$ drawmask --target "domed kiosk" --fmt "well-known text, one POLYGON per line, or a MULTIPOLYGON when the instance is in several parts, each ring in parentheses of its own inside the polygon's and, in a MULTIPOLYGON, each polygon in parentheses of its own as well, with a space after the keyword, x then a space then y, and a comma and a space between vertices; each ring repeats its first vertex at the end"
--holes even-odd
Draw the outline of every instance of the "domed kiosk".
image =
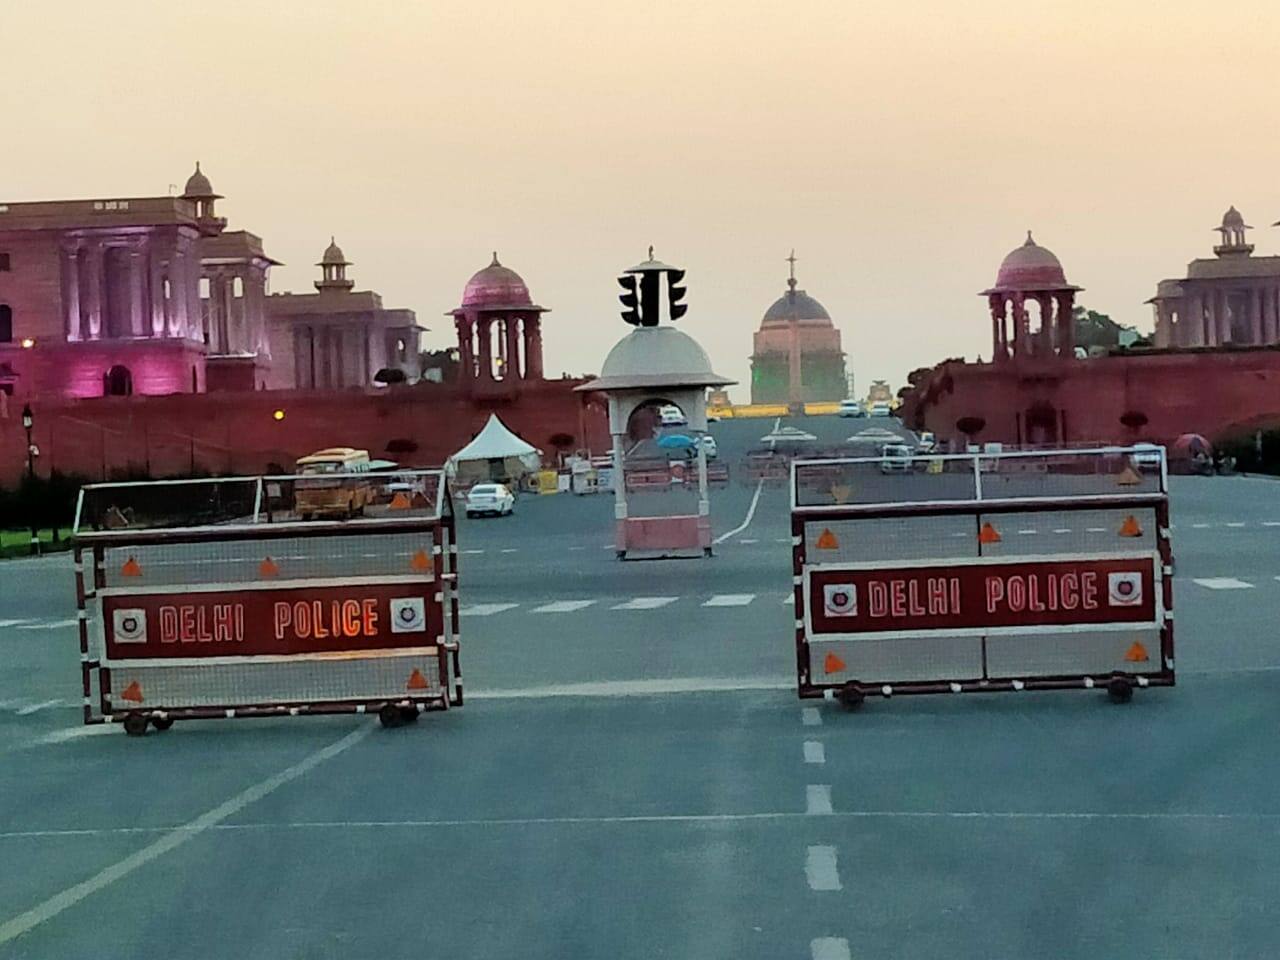
POLYGON ((495 251, 490 264, 473 275, 465 286, 460 306, 448 313, 454 318, 458 341, 461 384, 471 396, 486 398, 515 398, 525 381, 543 380, 543 354, 539 319, 548 310, 535 304, 523 279, 513 270, 501 264, 495 251))
MULTIPOLYGON (((643 408, 673 404, 683 412, 686 422, 679 431, 696 439, 706 432, 706 389, 732 385, 735 381, 716 374, 704 349, 692 337, 671 325, 638 326, 609 351, 598 378, 576 388, 583 392, 602 392, 607 396, 613 460, 615 503, 615 545, 619 559, 711 555, 711 533, 705 448, 697 442, 697 515, 629 516, 628 487, 634 482, 635 472, 629 480, 624 457, 632 417, 643 408)), ((663 489, 684 484, 684 460, 659 463, 658 486, 663 489)), ((643 271, 644 264, 629 273, 643 271)))
POLYGON ((999 267, 995 285, 980 294, 987 298, 992 318, 993 342, 993 359, 997 362, 1029 358, 1074 357, 1074 337, 1073 314, 1075 295, 1081 288, 1067 282, 1061 262, 1050 250, 1035 243, 1029 230, 1025 242, 1007 255, 999 267), (1039 320, 1033 329, 1028 306, 1034 306, 1039 320))

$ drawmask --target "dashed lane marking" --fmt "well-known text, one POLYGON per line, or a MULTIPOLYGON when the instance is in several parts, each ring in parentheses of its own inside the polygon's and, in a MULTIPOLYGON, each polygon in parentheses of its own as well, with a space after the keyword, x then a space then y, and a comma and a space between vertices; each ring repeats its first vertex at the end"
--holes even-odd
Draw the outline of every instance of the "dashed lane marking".
POLYGON ((851 960, 850 948, 847 940, 843 938, 824 937, 811 940, 811 960, 851 960))
POLYGON ((514 609, 519 604, 511 603, 488 603, 486 604, 478 604, 468 607, 463 607, 460 611, 460 616, 478 617, 491 615, 503 612, 507 610, 514 609))
POLYGON ((596 600, 568 600, 564 601, 556 601, 534 608, 532 613, 568 613, 584 609, 594 604, 596 600))
POLYGON ((1224 525, 1229 528, 1242 528, 1247 525, 1243 522, 1228 522, 1224 525))
POLYGON ((759 539, 753 539, 750 538, 746 539, 740 539, 737 543, 744 545, 749 545, 759 543, 759 539))
POLYGON ((823 722, 820 711, 815 707, 804 707, 801 711, 801 721, 804 726, 821 726, 823 722))
POLYGON ((1215 590, 1238 589, 1251 589, 1254 585, 1245 581, 1231 577, 1216 577, 1212 578, 1193 578, 1192 582, 1200 586, 1215 590))
POLYGON ((648 610, 657 609, 669 605, 680 598, 674 597, 638 597, 612 607, 615 610, 648 610))
POLYGON ((75 618, 71 618, 54 621, 49 621, 21 624, 17 625, 14 629, 25 630, 44 630, 63 629, 71 626, 75 626, 79 620, 75 618))
POLYGON ((827 845, 816 845, 807 847, 805 869, 806 877, 811 891, 841 891, 842 887, 838 872, 836 847, 827 845))
POLYGON ((819 741, 805 741, 803 745, 803 750, 804 762, 808 764, 825 764, 825 749, 823 743, 819 741))
POLYGON ((63 705, 64 701, 61 699, 52 699, 46 701, 30 704, 16 710, 16 716, 28 716, 42 710, 63 705))
POLYGON ((701 605, 705 607, 733 607, 746 606, 754 600, 755 594, 728 594, 726 595, 717 595, 713 596, 701 605))
POLYGON ((827 815, 832 813, 831 790, 830 785, 822 785, 808 784, 806 788, 806 815, 827 815))
POLYGON ((10 627, 28 623, 30 622, 29 618, 24 619, 0 619, 0 628, 10 627))

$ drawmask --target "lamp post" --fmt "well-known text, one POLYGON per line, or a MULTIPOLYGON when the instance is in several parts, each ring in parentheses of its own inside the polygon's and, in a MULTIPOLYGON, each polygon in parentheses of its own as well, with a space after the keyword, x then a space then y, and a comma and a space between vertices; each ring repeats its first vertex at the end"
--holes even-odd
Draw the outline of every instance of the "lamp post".
MULTIPOLYGON (((32 440, 32 434, 34 419, 30 404, 26 403, 23 408, 22 415, 22 422, 26 435, 28 488, 34 497, 34 460, 36 452, 36 448, 32 440)), ((31 555, 38 555, 39 551, 38 529, 34 523, 35 510, 31 509, 31 515, 32 519, 31 528, 30 551, 31 555)))

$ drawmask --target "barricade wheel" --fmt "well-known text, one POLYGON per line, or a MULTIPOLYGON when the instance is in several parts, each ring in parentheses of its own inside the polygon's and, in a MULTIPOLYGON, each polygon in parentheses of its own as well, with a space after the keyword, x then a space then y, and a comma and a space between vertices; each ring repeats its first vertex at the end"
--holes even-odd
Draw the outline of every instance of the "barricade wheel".
POLYGON ((143 736, 146 732, 148 720, 145 715, 137 713, 130 713, 124 719, 123 724, 125 732, 130 736, 143 736))
POLYGON ((401 708, 395 704, 387 703, 382 706, 379 711, 379 718, 381 725, 385 728, 392 728, 402 726, 405 722, 401 708))
POLYGON ((855 710, 861 707, 866 697, 856 683, 850 682, 841 687, 836 694, 837 699, 846 710, 855 710))
POLYGON ((400 708, 402 723, 412 723, 417 721, 419 717, 419 712, 416 705, 400 708))
POLYGON ((1111 680, 1108 684, 1108 693, 1110 698, 1113 703, 1127 703, 1132 699, 1133 693, 1133 686, 1132 682, 1125 678, 1117 677, 1111 680))
POLYGON ((166 731, 172 727, 174 720, 172 717, 153 717, 150 722, 155 729, 159 731, 166 731))

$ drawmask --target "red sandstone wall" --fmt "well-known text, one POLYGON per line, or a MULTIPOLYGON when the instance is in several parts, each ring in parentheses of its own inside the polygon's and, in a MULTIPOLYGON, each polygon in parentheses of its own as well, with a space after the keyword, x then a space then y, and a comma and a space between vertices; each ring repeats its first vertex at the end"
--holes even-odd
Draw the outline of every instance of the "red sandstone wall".
MULTIPOLYGON (((436 466, 472 438, 495 411, 511 429, 555 459, 550 437, 561 432, 573 436, 575 445, 601 454, 610 448, 603 402, 571 392, 583 381, 551 381, 533 386, 514 404, 484 406, 464 399, 450 386, 426 385, 375 391, 282 391, 97 399, 36 408, 35 440, 41 451, 38 469, 44 475, 51 468, 99 479, 130 467, 158 476, 186 473, 194 468, 222 474, 261 472, 272 462, 291 468, 293 459, 327 446, 346 445, 368 449, 372 455, 416 466, 436 466), (410 439, 419 445, 415 454, 388 454, 385 447, 393 439, 410 439), (276 422, 272 413, 283 409, 284 419, 276 422)), ((25 442, 20 420, 21 401, 0 406, 0 484, 13 485, 25 467, 25 442)))
POLYGON ((904 408, 909 425, 918 410, 925 427, 941 437, 962 439, 954 424, 964 416, 983 417, 987 425, 976 440, 1019 443, 1018 412, 1023 416, 1021 441, 1026 442, 1025 417, 1033 404, 1047 404, 1064 413, 1066 443, 1151 441, 1169 443, 1185 432, 1200 433, 1212 440, 1258 423, 1280 423, 1280 348, 1228 351, 1183 351, 1164 354, 1104 357, 1061 364, 991 365, 948 363, 936 369, 925 386, 912 394, 904 408), (1148 424, 1137 428, 1125 427, 1119 418, 1130 411, 1146 414, 1148 424), (948 376, 954 386, 950 393, 940 387, 948 376), (932 386, 933 400, 926 398, 932 386))

